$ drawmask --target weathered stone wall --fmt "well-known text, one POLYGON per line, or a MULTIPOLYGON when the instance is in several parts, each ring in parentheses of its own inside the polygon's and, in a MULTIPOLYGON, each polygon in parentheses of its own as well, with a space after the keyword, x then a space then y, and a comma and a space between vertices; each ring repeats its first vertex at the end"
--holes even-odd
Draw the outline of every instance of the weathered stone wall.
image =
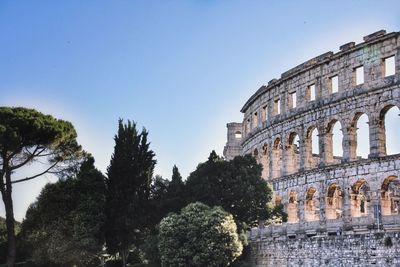
POLYGON ((338 235, 330 235, 309 237, 305 236, 293 238, 285 237, 266 238, 251 242, 251 254, 255 255, 252 259, 252 265, 256 267, 272 266, 277 267, 286 266, 301 267, 322 266, 343 267, 354 266, 352 267, 378 266, 382 267, 387 266, 400 266, 400 242, 398 233, 369 232, 371 233, 359 234, 350 233, 338 235))
POLYGON ((239 154, 252 154, 263 167, 262 176, 273 184, 275 203, 283 204, 288 216, 288 222, 281 225, 274 225, 253 230, 251 242, 256 266, 341 266, 371 264, 375 261, 378 266, 400 266, 397 258, 392 252, 397 249, 397 235, 393 247, 386 247, 389 252, 385 253, 377 236, 400 232, 400 154, 386 155, 385 114, 394 106, 400 107, 400 32, 386 34, 383 30, 364 37, 364 42, 359 44, 349 43, 341 46, 338 53, 329 52, 308 61, 282 74, 280 79, 272 79, 267 86, 262 86, 245 104, 241 110, 244 114, 243 123, 228 123, 228 141, 223 154, 228 160, 239 154), (357 134, 367 134, 369 138, 369 156, 363 159, 357 156, 357 134), (333 127, 339 123, 343 135, 341 156, 333 156, 333 127), (363 114, 368 117, 369 133, 359 133, 356 123, 363 114), (319 155, 312 152, 312 133, 317 130, 319 155), (394 59, 394 73, 388 75, 385 65, 386 58, 394 59), (232 138, 233 129, 238 132, 241 127, 242 140, 232 138), (367 248, 364 254, 358 253, 371 244, 377 249, 373 252, 367 248), (331 236, 337 233, 345 233, 341 236, 331 236), (316 243, 322 246, 315 250, 316 243), (297 247, 292 253, 287 251, 297 247), (323 258, 323 252, 329 256, 323 258))
POLYGON ((228 140, 227 144, 224 148, 224 152, 223 153, 226 159, 229 160, 233 159, 236 156, 241 154, 241 143, 243 139, 242 124, 243 123, 228 123, 227 126, 227 140, 228 140))

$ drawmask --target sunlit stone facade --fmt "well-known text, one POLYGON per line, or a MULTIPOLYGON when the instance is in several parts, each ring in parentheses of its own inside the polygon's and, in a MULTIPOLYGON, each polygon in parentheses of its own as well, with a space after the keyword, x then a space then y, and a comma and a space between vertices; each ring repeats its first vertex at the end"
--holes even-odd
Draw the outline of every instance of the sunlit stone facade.
POLYGON ((379 239, 370 236, 380 234, 383 240, 393 239, 392 246, 385 247, 389 251, 399 249, 397 234, 400 230, 400 154, 387 155, 386 148, 391 145, 386 142, 385 115, 393 107, 400 107, 400 33, 380 31, 364 37, 364 42, 359 44, 353 42, 342 45, 337 53, 329 52, 316 57, 282 74, 280 79, 273 79, 250 97, 241 110, 244 115, 243 123, 228 123, 228 141, 223 153, 228 160, 237 155, 252 154, 263 167, 263 177, 273 185, 275 202, 282 204, 289 217, 286 223, 253 229, 250 234, 255 266, 300 266, 298 258, 304 257, 301 266, 315 266, 319 265, 344 266, 370 263, 384 266, 388 263, 400 265, 400 257, 397 253, 378 254, 375 258, 367 253, 368 259, 350 254, 343 263, 327 258, 320 261, 302 256, 307 246, 317 239, 324 243, 325 249, 330 247, 338 258, 348 251, 335 245, 344 236, 356 241, 361 234, 364 240, 379 243, 379 239), (332 128, 339 123, 343 137, 342 142, 343 155, 333 156, 332 128), (367 158, 357 157, 357 135, 367 135, 369 139, 369 154, 367 158), (357 122, 363 115, 368 117, 368 132, 358 132, 357 122), (313 153, 313 136, 318 139, 318 154, 313 153), (273 249, 281 246, 289 252, 281 254, 273 249), (291 242, 300 246, 289 249, 291 242), (271 247, 270 242, 277 244, 271 247))

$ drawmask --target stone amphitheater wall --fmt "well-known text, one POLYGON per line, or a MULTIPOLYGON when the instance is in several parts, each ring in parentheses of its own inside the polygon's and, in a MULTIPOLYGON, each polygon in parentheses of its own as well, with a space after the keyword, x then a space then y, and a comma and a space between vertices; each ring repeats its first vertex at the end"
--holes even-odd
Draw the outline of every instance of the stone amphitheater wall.
POLYGON ((264 166, 262 176, 272 184, 276 204, 282 204, 288 215, 288 221, 279 225, 260 226, 251 232, 250 238, 255 266, 341 266, 371 264, 382 266, 400 266, 398 256, 394 256, 394 252, 398 252, 398 235, 400 228, 400 154, 388 155, 386 149, 385 116, 389 109, 400 106, 400 33, 380 31, 364 37, 364 42, 357 45, 353 42, 342 45, 337 53, 329 52, 312 59, 282 74, 280 78, 271 80, 267 86, 262 86, 245 104, 241 110, 244 115, 243 123, 228 123, 228 142, 224 151, 225 158, 230 159, 236 155, 251 154, 264 166), (343 155, 333 156, 332 128, 339 123, 343 137, 342 142, 343 155), (369 154, 365 159, 357 155, 357 135, 369 135, 369 154), (358 131, 358 121, 362 115, 368 117, 368 133, 358 131), (391 237, 394 243, 393 247, 382 247, 380 236, 391 237), (316 129, 318 138, 318 153, 313 153, 313 133, 316 129), (394 74, 385 69, 388 58, 394 62, 394 74), (366 248, 364 257, 357 254, 369 244, 374 244, 375 252, 366 248), (309 251, 318 242, 320 250, 309 251), (242 134, 233 137, 233 132, 242 134), (321 256, 326 251, 327 257, 321 256))

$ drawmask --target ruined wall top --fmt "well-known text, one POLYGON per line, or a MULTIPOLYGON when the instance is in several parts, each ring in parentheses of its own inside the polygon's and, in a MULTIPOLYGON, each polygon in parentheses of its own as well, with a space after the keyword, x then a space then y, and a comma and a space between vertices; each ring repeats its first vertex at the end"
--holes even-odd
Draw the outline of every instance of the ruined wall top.
POLYGON ((351 42, 341 45, 339 52, 335 53, 330 51, 309 60, 281 74, 281 77, 278 79, 274 79, 270 80, 266 86, 264 85, 259 88, 247 101, 244 105, 241 110, 242 113, 246 113, 255 101, 263 95, 267 93, 274 94, 273 91, 277 89, 279 90, 285 82, 292 80, 299 80, 301 75, 308 71, 311 71, 318 68, 324 64, 328 64, 333 61, 337 61, 346 56, 350 54, 358 53, 362 54, 364 49, 368 46, 378 42, 382 42, 388 39, 394 38, 398 38, 400 36, 400 32, 394 32, 386 34, 386 30, 381 30, 363 37, 364 42, 360 43, 356 45, 355 42, 351 42))

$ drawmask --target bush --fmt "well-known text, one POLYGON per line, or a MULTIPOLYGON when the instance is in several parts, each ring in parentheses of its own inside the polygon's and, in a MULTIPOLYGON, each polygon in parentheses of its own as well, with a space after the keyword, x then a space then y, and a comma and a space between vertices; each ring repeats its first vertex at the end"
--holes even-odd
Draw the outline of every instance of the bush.
POLYGON ((387 247, 392 247, 393 244, 392 241, 391 237, 387 236, 388 237, 385 237, 384 241, 384 245, 387 247))
POLYGON ((228 213, 219 207, 211 208, 204 204, 197 202, 189 205, 181 210, 180 215, 172 213, 160 222, 159 245, 159 249, 161 257, 162 267, 189 266, 194 267, 215 266, 226 266, 233 262, 242 252, 243 246, 237 233, 237 227, 232 215, 228 213))

